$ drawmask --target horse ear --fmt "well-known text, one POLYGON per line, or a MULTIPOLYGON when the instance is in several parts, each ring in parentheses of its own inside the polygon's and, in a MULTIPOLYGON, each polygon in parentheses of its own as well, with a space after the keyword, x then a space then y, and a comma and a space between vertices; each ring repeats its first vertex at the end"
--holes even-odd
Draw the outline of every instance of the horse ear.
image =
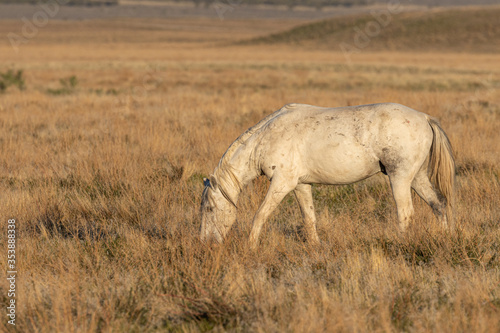
POLYGON ((215 191, 217 189, 218 185, 218 183, 214 175, 210 175, 210 181, 209 179, 210 185, 215 191))
POLYGON ((210 186, 210 180, 206 178, 203 178, 203 183, 205 187, 210 186))

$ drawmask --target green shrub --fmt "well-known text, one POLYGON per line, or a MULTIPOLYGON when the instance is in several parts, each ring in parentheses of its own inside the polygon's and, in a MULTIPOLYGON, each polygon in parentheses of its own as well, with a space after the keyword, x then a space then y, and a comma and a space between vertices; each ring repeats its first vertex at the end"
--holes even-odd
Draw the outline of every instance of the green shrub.
POLYGON ((19 70, 16 72, 13 70, 9 69, 8 71, 4 73, 0 73, 0 92, 4 92, 11 86, 15 86, 20 90, 24 90, 25 88, 25 82, 23 76, 23 70, 19 70))
POLYGON ((50 94, 55 95, 67 95, 71 94, 75 91, 78 84, 78 80, 76 76, 74 74, 73 76, 59 80, 61 87, 62 88, 54 89, 50 89, 50 88, 46 91, 50 94))

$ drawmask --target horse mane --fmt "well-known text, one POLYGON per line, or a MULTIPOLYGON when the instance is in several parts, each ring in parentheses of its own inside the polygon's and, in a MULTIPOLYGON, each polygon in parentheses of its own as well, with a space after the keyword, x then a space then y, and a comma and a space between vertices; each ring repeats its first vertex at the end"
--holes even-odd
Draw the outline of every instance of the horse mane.
POLYGON ((282 113, 289 110, 296 105, 294 104, 287 104, 278 110, 272 113, 248 129, 235 140, 229 147, 220 159, 219 163, 214 172, 214 175, 223 189, 226 189, 228 184, 234 184, 239 193, 242 189, 243 186, 235 174, 235 168, 229 162, 234 155, 238 148, 245 144, 250 137, 251 137, 266 124, 272 119, 278 116, 282 113))

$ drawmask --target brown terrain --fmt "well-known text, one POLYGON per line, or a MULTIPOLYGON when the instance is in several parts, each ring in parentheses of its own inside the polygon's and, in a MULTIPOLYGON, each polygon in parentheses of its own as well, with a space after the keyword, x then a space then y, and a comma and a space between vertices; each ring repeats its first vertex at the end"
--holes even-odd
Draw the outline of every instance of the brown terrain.
MULTIPOLYGON (((246 8, 235 8, 233 13, 242 17, 161 17, 154 15, 145 17, 87 16, 63 7, 55 18, 31 32, 19 16, 34 17, 14 4, 6 15, 4 4, 0 10, 0 121, 1 255, 7 257, 7 219, 16 219, 16 327, 7 323, 6 311, 0 322, 1 332, 196 332, 200 331, 305 332, 498 332, 500 328, 500 130, 500 63, 498 53, 498 7, 406 11, 391 15, 391 22, 362 47, 356 45, 355 34, 375 18, 365 13, 331 18, 301 9, 272 19, 244 17, 246 8), (313 186, 321 245, 313 247, 304 241, 300 213, 292 195, 286 198, 265 225, 258 252, 250 252, 247 243, 252 218, 269 184, 261 177, 244 190, 239 203, 238 220, 223 245, 211 246, 199 243, 199 207, 204 178, 212 172, 230 142, 264 116, 290 102, 337 106, 384 102, 398 102, 437 117, 450 138, 457 162, 457 184, 454 211, 455 230, 441 230, 427 205, 414 195, 416 217, 404 235, 397 230, 394 204, 387 178, 381 174, 363 182, 344 186, 313 186), (358 47, 356 52, 342 53, 341 42, 358 47), (456 19, 468 29, 456 28, 456 19)), ((0 306, 7 311, 9 283, 4 277, 0 282, 0 306)), ((0 260, 0 270, 7 272, 6 260, 0 260)))

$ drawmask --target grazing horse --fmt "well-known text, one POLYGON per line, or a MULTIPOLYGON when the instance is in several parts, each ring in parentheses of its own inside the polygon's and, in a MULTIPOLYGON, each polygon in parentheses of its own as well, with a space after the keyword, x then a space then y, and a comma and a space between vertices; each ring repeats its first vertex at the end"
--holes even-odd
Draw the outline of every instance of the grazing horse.
POLYGON ((400 230, 405 230, 413 213, 411 187, 429 205, 442 225, 446 227, 450 216, 454 184, 455 164, 449 140, 436 119, 400 104, 385 103, 369 105, 329 108, 300 104, 289 104, 268 116, 246 131, 234 141, 224 154, 210 178, 205 180, 201 204, 201 237, 203 241, 211 239, 221 242, 236 219, 238 197, 244 186, 260 175, 266 175, 271 181, 268 191, 254 218, 250 238, 250 247, 255 249, 263 225, 271 213, 289 192, 294 191, 301 211, 308 239, 313 242, 319 242, 312 196, 311 184, 350 184, 367 178, 381 172, 388 175, 396 204, 400 230))

